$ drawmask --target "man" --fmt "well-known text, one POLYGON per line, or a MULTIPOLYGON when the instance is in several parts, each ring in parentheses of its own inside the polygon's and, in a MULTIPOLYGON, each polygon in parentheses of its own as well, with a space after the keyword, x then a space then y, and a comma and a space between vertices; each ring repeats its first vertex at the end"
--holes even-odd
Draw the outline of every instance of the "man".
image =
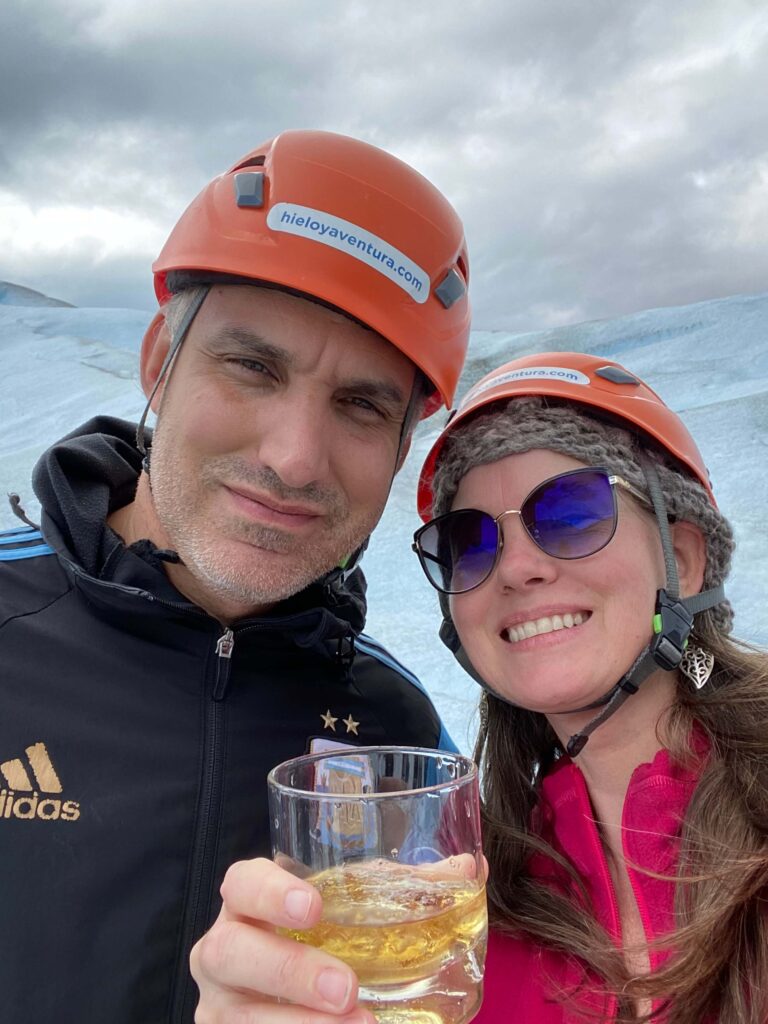
POLYGON ((363 636, 364 582, 355 563, 380 515, 417 418, 451 401, 468 340, 467 266, 461 224, 445 198, 411 168, 372 146, 331 133, 292 131, 264 144, 204 188, 178 222, 153 268, 161 308, 144 336, 140 380, 158 420, 155 433, 110 418, 92 421, 51 448, 35 469, 34 484, 43 508, 42 535, 28 527, 0 537, 0 632, 4 701, 0 732, 0 842, 3 870, 2 1018, 10 1022, 143 1024, 192 1022, 197 994, 188 969, 189 950, 219 912, 219 887, 228 865, 269 851, 265 776, 274 763, 330 743, 444 745, 448 742, 427 696, 381 646, 363 636))

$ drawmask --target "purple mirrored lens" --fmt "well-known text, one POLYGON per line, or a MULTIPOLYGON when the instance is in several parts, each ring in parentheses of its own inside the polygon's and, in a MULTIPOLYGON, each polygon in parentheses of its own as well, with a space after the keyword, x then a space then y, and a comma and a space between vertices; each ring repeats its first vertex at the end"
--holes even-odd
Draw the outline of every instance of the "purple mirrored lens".
MULTIPOLYGON (((534 543, 547 554, 560 559, 577 559, 598 552, 610 541, 616 529, 617 509, 614 490, 605 471, 585 469, 571 471, 544 482, 525 499, 520 514, 523 525, 534 543)), ((422 564, 432 583, 444 593, 459 594, 479 586, 491 573, 495 565, 500 543, 500 527, 490 514, 474 509, 465 509, 450 513, 435 520, 417 534, 422 564)))
POLYGON ((455 511, 436 520, 421 533, 419 541, 422 554, 422 562, 431 581, 444 593, 460 593, 475 587, 489 575, 495 562, 499 537, 497 525, 491 515, 472 509, 455 511))
POLYGON ((597 552, 609 542, 616 528, 616 503, 612 485, 604 472, 582 470, 562 475, 541 485, 526 499, 521 512, 521 518, 530 536, 543 551, 555 557, 567 559, 579 558, 597 552))

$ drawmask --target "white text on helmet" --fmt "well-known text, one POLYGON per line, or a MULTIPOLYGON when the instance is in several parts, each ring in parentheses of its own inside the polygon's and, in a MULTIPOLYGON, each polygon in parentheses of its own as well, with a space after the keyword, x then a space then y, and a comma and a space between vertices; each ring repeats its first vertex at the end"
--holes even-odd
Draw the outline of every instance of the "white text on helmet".
POLYGON ((426 302, 429 295, 430 282, 427 274, 403 253, 379 237, 359 226, 328 213, 292 203, 278 203, 268 212, 267 223, 272 230, 297 235, 326 245, 348 254, 387 277, 404 290, 419 304, 426 302))
POLYGON ((589 385, 590 381, 589 377, 579 371, 568 368, 558 367, 529 367, 502 374, 481 382, 474 386, 464 397, 459 406, 459 411, 479 395, 488 390, 516 380, 528 380, 533 379, 556 380, 572 384, 583 386, 589 385))

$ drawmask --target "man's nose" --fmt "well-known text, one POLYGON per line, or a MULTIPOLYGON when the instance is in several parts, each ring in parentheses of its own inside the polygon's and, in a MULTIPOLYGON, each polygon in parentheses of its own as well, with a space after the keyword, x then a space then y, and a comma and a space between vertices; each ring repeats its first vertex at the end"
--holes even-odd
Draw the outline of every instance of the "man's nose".
POLYGON ((331 431, 324 411, 317 402, 308 396, 287 403, 266 413, 262 425, 259 455, 260 461, 275 472, 287 487, 300 488, 327 480, 330 464, 331 431))

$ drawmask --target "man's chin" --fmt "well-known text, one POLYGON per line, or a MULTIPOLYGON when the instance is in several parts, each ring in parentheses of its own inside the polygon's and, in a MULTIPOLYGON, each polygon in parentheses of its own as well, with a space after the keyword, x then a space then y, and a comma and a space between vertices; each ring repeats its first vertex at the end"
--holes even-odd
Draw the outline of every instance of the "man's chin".
POLYGON ((225 565, 200 562, 186 567, 208 591, 220 598, 233 602, 257 605, 272 604, 288 599, 324 577, 334 566, 325 562, 307 566, 306 561, 289 558, 279 553, 259 549, 258 566, 251 572, 247 572, 247 560, 243 559, 236 565, 225 565), (266 567, 264 555, 272 564, 266 567))

